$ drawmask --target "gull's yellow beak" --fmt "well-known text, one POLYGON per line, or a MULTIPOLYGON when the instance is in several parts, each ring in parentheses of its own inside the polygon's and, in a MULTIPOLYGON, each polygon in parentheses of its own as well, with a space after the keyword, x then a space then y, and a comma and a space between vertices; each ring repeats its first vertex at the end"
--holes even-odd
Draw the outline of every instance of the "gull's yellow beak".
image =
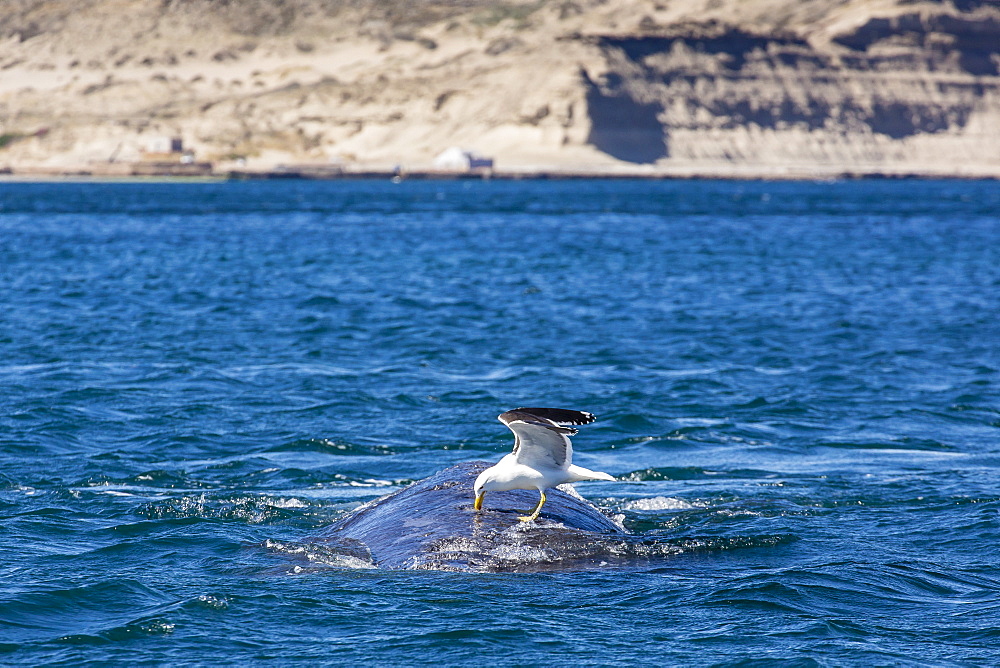
POLYGON ((476 496, 474 503, 474 509, 477 511, 481 511, 483 499, 485 495, 485 489, 476 496))

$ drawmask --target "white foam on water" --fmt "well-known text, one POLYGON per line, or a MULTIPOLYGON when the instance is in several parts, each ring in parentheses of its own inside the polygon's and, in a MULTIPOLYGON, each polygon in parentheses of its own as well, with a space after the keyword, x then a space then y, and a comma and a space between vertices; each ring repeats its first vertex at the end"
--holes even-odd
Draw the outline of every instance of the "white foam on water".
POLYGON ((656 497, 632 500, 624 504, 624 507, 631 510, 646 511, 671 510, 685 510, 700 507, 680 498, 656 496, 656 497))
MULTIPOLYGON (((377 567, 372 561, 357 556, 340 553, 320 545, 312 544, 296 544, 268 539, 263 542, 263 547, 269 550, 283 554, 292 555, 306 559, 310 564, 327 567, 351 569, 373 569, 377 567)), ((291 568, 289 572, 295 574, 312 571, 312 568, 296 565, 291 568)))
POLYGON ((307 507, 307 504, 296 498, 268 498, 268 504, 274 507, 285 509, 296 508, 303 508, 307 507))
POLYGON ((196 600, 200 603, 210 608, 217 609, 226 609, 229 605, 229 599, 225 597, 219 597, 211 595, 199 595, 196 600))

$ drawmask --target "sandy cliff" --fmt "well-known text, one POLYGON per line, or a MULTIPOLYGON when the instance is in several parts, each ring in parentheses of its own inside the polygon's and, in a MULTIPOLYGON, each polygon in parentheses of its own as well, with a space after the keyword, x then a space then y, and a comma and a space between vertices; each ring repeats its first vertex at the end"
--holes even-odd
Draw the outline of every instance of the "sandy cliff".
POLYGON ((547 0, 528 1, 442 0, 400 3, 348 0, 7 0, 0 5, 0 166, 78 168, 148 159, 157 138, 179 136, 201 161, 266 168, 282 163, 336 163, 364 168, 426 168, 447 146, 462 146, 496 158, 497 169, 736 175, 805 176, 863 173, 1000 176, 1000 5, 986 0, 547 0))

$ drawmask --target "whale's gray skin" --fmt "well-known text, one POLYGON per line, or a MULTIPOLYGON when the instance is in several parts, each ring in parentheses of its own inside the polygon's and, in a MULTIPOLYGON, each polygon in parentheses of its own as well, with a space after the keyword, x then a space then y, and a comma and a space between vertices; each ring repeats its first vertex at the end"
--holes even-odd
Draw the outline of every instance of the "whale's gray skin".
POLYGON ((378 567, 449 570, 500 571, 530 571, 576 569, 606 566, 638 555, 627 547, 635 537, 588 502, 558 489, 549 490, 548 501, 538 519, 527 524, 517 519, 537 503, 537 491, 517 490, 487 493, 481 513, 473 509, 473 484, 479 473, 492 464, 476 461, 456 465, 363 507, 328 528, 321 540, 336 551, 368 558, 378 567))

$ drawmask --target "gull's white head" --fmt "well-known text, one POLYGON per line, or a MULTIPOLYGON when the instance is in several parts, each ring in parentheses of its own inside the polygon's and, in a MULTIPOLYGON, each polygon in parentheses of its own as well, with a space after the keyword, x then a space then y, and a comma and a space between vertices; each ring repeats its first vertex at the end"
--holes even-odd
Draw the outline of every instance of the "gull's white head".
POLYGON ((475 482, 474 487, 474 494, 475 496, 474 507, 477 511, 481 509, 484 495, 487 490, 492 489, 492 484, 494 481, 495 467, 490 467, 480 473, 475 482))
POLYGON ((484 470, 478 475, 476 480, 474 484, 474 492, 478 495, 479 492, 483 490, 486 482, 489 477, 490 467, 484 470))

